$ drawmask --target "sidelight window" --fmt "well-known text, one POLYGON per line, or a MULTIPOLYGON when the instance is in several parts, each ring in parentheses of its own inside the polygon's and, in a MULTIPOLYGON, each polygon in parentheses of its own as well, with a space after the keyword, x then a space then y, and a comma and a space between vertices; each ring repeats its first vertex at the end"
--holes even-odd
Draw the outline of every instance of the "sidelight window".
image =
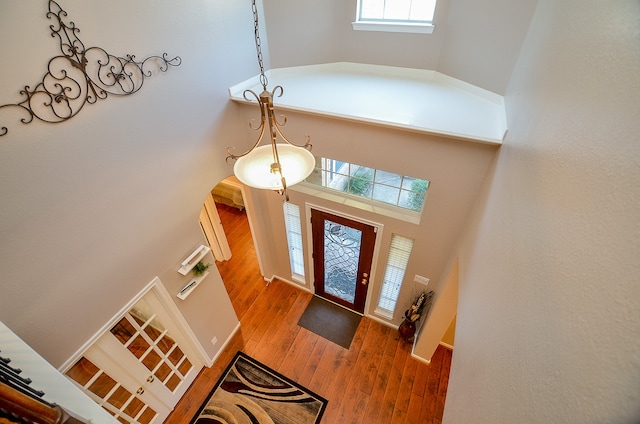
POLYGON ((304 265, 303 246, 301 225, 300 210, 298 206, 284 201, 284 212, 285 222, 289 251, 290 265, 293 279, 304 281, 304 265))
POLYGON ((414 240, 394 234, 392 238, 386 266, 376 312, 389 318, 393 317, 398 298, 413 245, 414 240))

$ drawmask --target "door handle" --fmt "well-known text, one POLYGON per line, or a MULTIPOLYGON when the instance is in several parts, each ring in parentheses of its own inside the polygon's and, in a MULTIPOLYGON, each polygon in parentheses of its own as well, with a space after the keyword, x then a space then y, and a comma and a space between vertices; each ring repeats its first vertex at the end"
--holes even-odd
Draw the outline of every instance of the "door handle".
POLYGON ((155 379, 153 375, 150 375, 147 379, 146 381, 150 383, 154 381, 154 379, 155 379))
POLYGON ((363 285, 367 285, 368 283, 368 275, 367 273, 363 273, 363 279, 361 280, 361 284, 363 285))
POLYGON ((136 393, 139 395, 142 395, 144 392, 144 388, 140 387, 139 387, 136 393))

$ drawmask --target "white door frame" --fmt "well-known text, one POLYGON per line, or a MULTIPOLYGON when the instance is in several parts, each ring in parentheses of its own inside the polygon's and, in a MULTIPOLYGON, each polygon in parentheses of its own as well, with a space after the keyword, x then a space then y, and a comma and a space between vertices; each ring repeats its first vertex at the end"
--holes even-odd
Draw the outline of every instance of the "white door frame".
POLYGON ((138 396, 148 405, 154 409, 160 418, 164 420, 205 365, 211 366, 213 361, 207 354, 159 278, 155 277, 147 286, 132 299, 77 351, 59 370, 63 374, 70 370, 81 357, 97 361, 96 365, 134 394, 139 386, 138 396), (162 384, 154 382, 154 378, 146 378, 151 374, 131 355, 127 356, 122 353, 128 350, 110 334, 110 330, 144 297, 149 305, 167 319, 161 319, 162 324, 192 364, 189 378, 182 381, 177 390, 173 393, 162 384))
MULTIPOLYGON (((174 302, 171 296, 157 275, 149 284, 132 299, 115 315, 104 325, 73 355, 58 369, 61 373, 65 374, 102 335, 110 330, 118 321, 128 311, 150 290, 154 290, 157 296, 166 310, 170 315, 178 330, 178 335, 182 337, 185 349, 189 349, 188 353, 194 355, 193 359, 198 361, 203 365, 211 366, 213 361, 206 352, 203 347, 199 342, 195 334, 174 302)), ((194 366, 200 366, 200 364, 194 364, 194 366)))
POLYGON ((206 238, 212 250, 215 260, 219 261, 223 261, 231 259, 232 254, 222 225, 212 193, 210 192, 205 201, 200 213, 199 221, 206 238))

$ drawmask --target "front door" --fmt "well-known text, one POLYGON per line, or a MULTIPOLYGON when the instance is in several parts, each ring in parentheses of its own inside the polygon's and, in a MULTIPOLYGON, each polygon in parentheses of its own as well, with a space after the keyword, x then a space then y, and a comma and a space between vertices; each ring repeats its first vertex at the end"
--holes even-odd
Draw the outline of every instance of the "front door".
POLYGON ((373 256, 376 234, 376 228, 370 225, 318 210, 311 209, 315 293, 320 296, 360 313, 364 312, 367 291, 373 256))

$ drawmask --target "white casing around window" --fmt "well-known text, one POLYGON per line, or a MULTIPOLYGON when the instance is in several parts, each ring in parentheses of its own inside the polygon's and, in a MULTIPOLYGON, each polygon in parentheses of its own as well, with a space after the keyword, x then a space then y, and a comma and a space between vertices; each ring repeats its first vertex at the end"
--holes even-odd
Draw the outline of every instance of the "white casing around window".
POLYGON ((373 22, 360 21, 355 21, 351 23, 354 30, 367 31, 392 32, 401 33, 411 33, 432 34, 435 29, 435 25, 428 23, 424 24, 412 23, 373 22))

